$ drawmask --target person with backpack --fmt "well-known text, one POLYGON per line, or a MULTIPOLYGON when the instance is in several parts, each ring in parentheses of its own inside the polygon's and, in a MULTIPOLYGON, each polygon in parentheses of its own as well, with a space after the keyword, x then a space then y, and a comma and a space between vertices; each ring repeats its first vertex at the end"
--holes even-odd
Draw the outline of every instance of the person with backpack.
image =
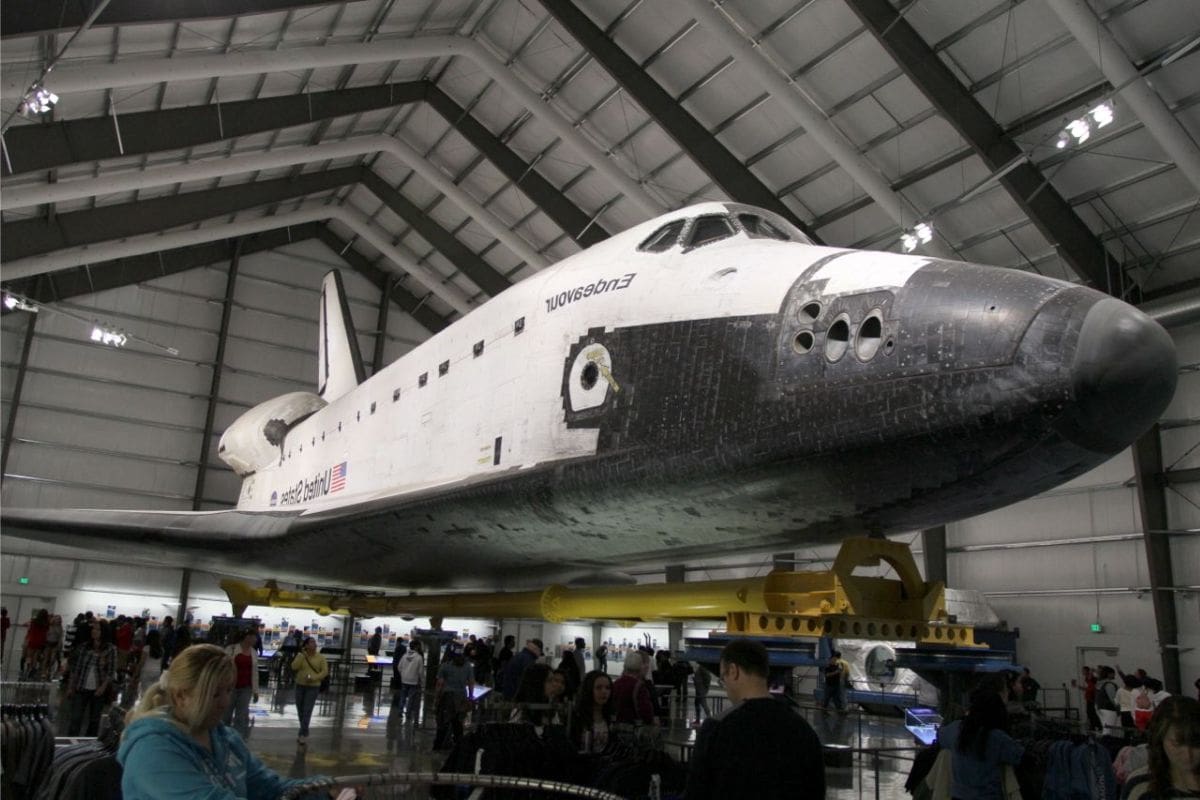
POLYGON ((1117 700, 1118 689, 1115 680, 1115 671, 1110 667, 1102 666, 1098 668, 1100 674, 1095 697, 1095 707, 1102 726, 1102 735, 1106 736, 1121 737, 1122 733, 1117 700))
POLYGON ((1149 682, 1154 679, 1147 678, 1133 693, 1133 725, 1140 731, 1146 730, 1148 726, 1155 707, 1149 682))

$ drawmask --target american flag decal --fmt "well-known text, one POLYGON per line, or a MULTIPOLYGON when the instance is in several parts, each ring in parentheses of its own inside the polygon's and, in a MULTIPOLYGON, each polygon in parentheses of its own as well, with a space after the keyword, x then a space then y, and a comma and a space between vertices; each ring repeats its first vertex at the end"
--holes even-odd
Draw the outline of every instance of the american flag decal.
POLYGON ((332 468, 330 492, 337 492, 343 490, 346 484, 347 470, 347 462, 342 462, 332 468))

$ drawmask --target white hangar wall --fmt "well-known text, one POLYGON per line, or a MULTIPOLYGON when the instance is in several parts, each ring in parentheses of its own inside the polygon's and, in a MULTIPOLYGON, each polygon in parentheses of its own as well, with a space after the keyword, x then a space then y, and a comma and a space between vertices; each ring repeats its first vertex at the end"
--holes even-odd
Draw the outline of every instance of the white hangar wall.
MULTIPOLYGON (((1150 583, 1131 452, 1126 450, 1100 467, 1055 490, 1013 506, 947 526, 949 586, 983 591, 1000 617, 1019 630, 1018 655, 1045 686, 1059 686, 1076 677, 1080 664, 1119 664, 1126 672, 1142 666, 1153 676, 1163 675, 1151 594, 1144 590, 1150 583), (1031 546, 1022 543, 1129 536, 1140 535, 1124 540, 1031 546), (1096 621, 1104 627, 1100 634, 1090 631, 1096 621)), ((1200 347, 1200 324, 1172 330, 1182 370, 1175 398, 1163 416, 1161 436, 1164 468, 1181 470, 1200 466, 1200 347)), ((1200 482, 1167 485, 1168 524, 1175 533, 1170 538, 1175 587, 1200 587, 1200 482)), ((1200 674, 1200 591, 1175 592, 1182 680, 1186 690, 1200 674)))
MULTIPOLYGON (((50 305, 39 313, 19 404, 2 501, 12 506, 191 509, 222 314, 228 266, 226 262, 50 305), (92 342, 88 337, 93 320, 140 338, 119 349, 92 342)), ((226 427, 251 406, 288 391, 315 391, 318 301, 321 278, 330 269, 341 268, 363 358, 370 362, 374 349, 380 290, 313 239, 273 251, 248 255, 240 261, 206 477, 203 508, 219 508, 235 504, 241 483, 217 456, 217 441, 226 427)), ((26 314, 9 314, 3 319, 0 412, 7 417, 28 323, 26 314)), ((383 362, 389 363, 429 336, 429 332, 394 305, 389 315, 383 362)))

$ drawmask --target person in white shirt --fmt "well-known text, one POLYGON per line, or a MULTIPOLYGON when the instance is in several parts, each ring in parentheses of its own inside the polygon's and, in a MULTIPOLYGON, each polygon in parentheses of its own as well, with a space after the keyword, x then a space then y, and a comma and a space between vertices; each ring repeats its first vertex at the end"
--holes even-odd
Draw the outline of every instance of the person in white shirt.
POLYGON ((413 640, 401 661, 399 670, 401 678, 400 690, 393 700, 393 707, 398 708, 401 716, 407 714, 409 720, 415 722, 419 713, 421 690, 425 675, 425 662, 420 641, 413 640))

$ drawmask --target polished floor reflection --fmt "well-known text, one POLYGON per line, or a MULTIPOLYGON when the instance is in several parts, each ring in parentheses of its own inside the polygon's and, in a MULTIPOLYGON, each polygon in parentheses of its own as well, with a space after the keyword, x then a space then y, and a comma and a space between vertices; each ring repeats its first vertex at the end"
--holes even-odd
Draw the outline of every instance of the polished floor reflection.
MULTIPOLYGON (((436 771, 445 762, 446 753, 433 751, 434 722, 422 707, 421 719, 394 726, 389 737, 388 717, 391 694, 386 688, 349 693, 328 692, 317 702, 306 746, 297 744, 298 721, 291 690, 264 690, 259 703, 252 706, 253 728, 248 742, 252 751, 274 769, 289 777, 310 777, 316 775, 345 776, 395 771, 436 771)), ((848 766, 826 768, 827 798, 895 798, 906 796, 903 788, 911 763, 915 742, 900 720, 863 714, 824 715, 816 708, 803 709, 823 743, 849 748, 848 766)), ((675 717, 665 739, 667 752, 676 758, 687 759, 696 732, 689 718, 675 717)), ((428 798, 428 789, 421 787, 398 787, 372 790, 369 797, 379 800, 393 797, 428 798)))

